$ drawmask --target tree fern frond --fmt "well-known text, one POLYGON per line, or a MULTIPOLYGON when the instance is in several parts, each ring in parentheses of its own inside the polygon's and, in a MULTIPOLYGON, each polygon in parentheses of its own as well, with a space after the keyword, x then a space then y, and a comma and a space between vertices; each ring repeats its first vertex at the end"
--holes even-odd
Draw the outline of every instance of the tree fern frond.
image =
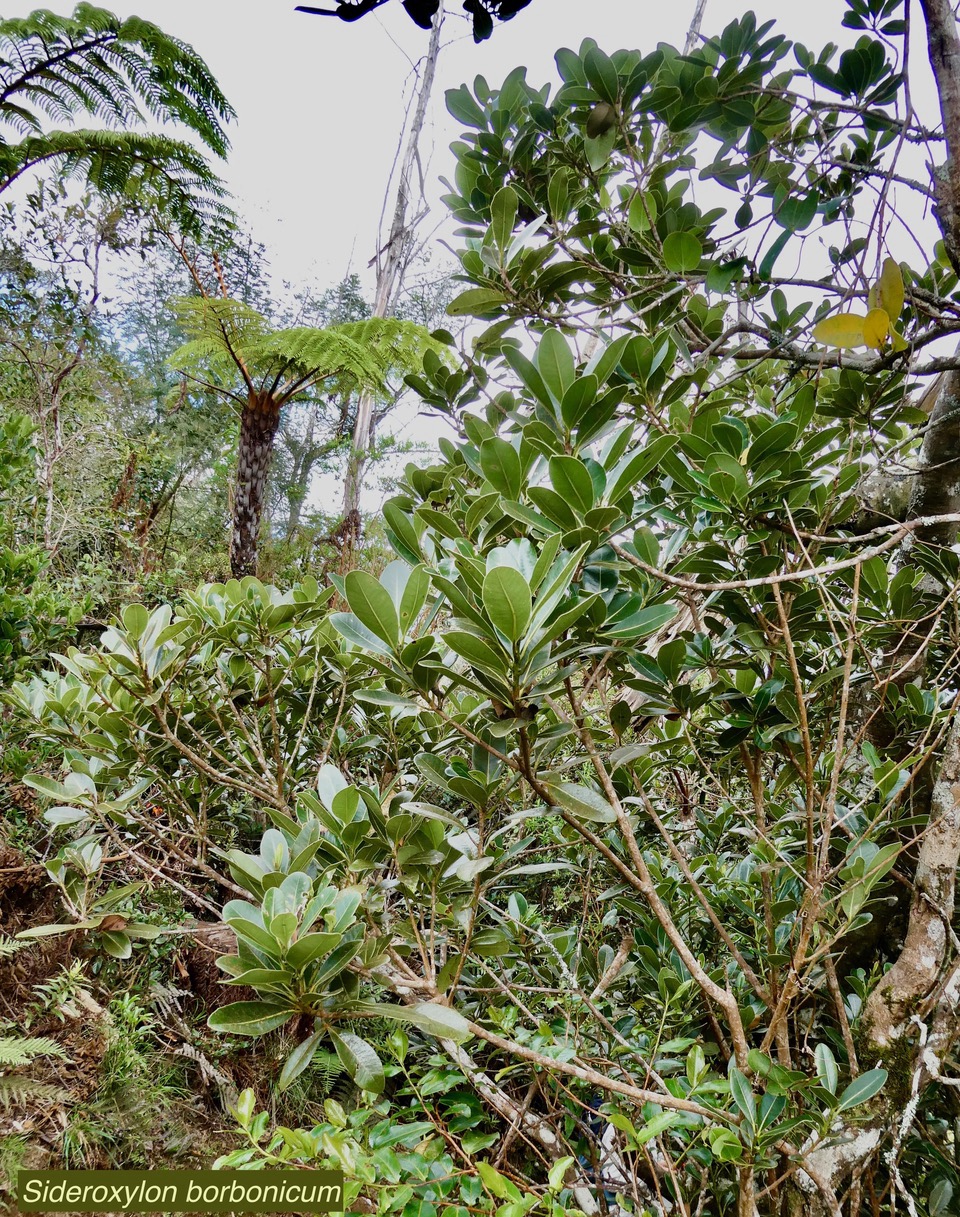
POLYGON ((181 326, 188 335, 195 339, 204 339, 223 344, 230 340, 246 345, 269 334, 269 324, 266 318, 250 306, 240 301, 228 298, 211 297, 181 297, 172 301, 171 305, 181 326))
POLYGON ((225 377, 240 359, 254 380, 265 386, 277 381, 276 395, 284 401, 324 380, 335 380, 340 388, 383 391, 390 373, 419 370, 425 349, 442 349, 421 326, 409 321, 374 318, 325 328, 304 327, 270 330, 265 317, 242 303, 227 299, 199 299, 190 297, 173 302, 180 324, 192 338, 169 359, 172 367, 194 376, 203 370, 225 377))
POLYGON ((206 64, 190 46, 137 16, 123 21, 108 11, 82 2, 69 17, 40 9, 23 18, 0 18, 0 128, 22 137, 19 142, 0 141, 0 192, 26 170, 59 158, 66 173, 85 172, 94 187, 106 193, 132 196, 153 207, 169 210, 178 223, 209 224, 226 216, 224 187, 201 153, 184 141, 144 132, 118 131, 118 127, 141 127, 145 119, 180 123, 198 135, 205 146, 221 157, 229 148, 225 125, 235 114, 206 64), (83 113, 106 123, 108 131, 46 130, 46 123, 67 124, 83 113))
POLYGON ((68 1059, 63 1047, 55 1041, 46 1037, 14 1037, 0 1037, 0 1066, 7 1068, 20 1066, 28 1064, 37 1057, 42 1056, 55 1057, 62 1060, 68 1059))
POLYGON ((196 149, 182 141, 155 134, 98 130, 53 131, 39 136, 28 136, 17 144, 0 147, 0 191, 26 171, 47 162, 59 160, 63 176, 83 174, 93 187, 106 195, 123 196, 144 207, 162 210, 191 230, 199 223, 210 225, 227 213, 222 201, 226 192, 222 183, 196 149))
POLYGON ((0 19, 0 121, 4 121, 9 103, 32 115, 33 130, 41 131, 43 117, 61 121, 64 114, 73 115, 86 111, 125 127, 142 121, 141 104, 154 119, 179 122, 197 133, 206 146, 222 157, 230 147, 224 126, 235 114, 211 72, 190 45, 167 34, 139 16, 121 20, 112 13, 88 3, 80 3, 70 17, 39 9, 26 17, 0 19))

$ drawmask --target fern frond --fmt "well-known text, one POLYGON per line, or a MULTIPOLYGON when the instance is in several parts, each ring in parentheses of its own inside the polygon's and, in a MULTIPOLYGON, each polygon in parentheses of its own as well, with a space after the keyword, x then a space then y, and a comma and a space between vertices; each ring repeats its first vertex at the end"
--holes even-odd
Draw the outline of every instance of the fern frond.
POLYGON ((0 935, 0 959, 7 958, 15 954, 20 950, 24 949, 28 944, 23 941, 18 941, 2 935, 0 935))
POLYGON ((0 1077, 0 1109, 8 1109, 14 1106, 21 1107, 26 1100, 41 1100, 47 1103, 62 1101, 68 1097, 68 1092, 63 1088, 51 1083, 36 1081, 28 1078, 10 1077, 0 1077))
POLYGON ((55 1041, 46 1037, 14 1037, 0 1037, 0 1067, 13 1068, 28 1064, 37 1057, 44 1056, 67 1060, 67 1056, 62 1046, 55 1041))
POLYGON ((173 303, 180 324, 192 338, 170 357, 171 366, 192 376, 226 381, 241 363, 256 384, 268 386, 280 405, 325 381, 334 381, 339 389, 384 392, 390 374, 419 370, 426 349, 441 349, 424 328, 410 321, 375 318, 323 328, 304 327, 270 330, 264 316, 235 300, 184 298, 173 303))
POLYGON ((225 188, 199 152, 187 143, 157 134, 100 130, 54 131, 27 138, 14 145, 0 146, 0 192, 27 171, 48 162, 58 161, 61 174, 66 177, 82 175, 99 192, 117 197, 123 196, 142 206, 168 213, 180 224, 194 230, 198 224, 210 226, 228 213, 222 201, 226 196, 225 188))
POLYGON ((229 146, 224 125, 235 115, 206 64, 190 46, 138 17, 122 20, 104 9, 82 2, 69 17, 38 9, 26 17, 0 19, 0 193, 28 169, 56 159, 67 173, 85 172, 92 186, 106 193, 129 196, 169 211, 180 224, 209 224, 226 216, 224 186, 200 152, 182 140, 118 128, 141 127, 146 118, 184 124, 216 155, 224 156, 229 146), (45 130, 47 122, 66 124, 85 113, 104 123, 109 130, 45 130), (22 137, 18 143, 3 139, 3 128, 22 137))
POLYGON ((39 9, 25 17, 0 19, 0 122, 8 121, 21 131, 42 131, 44 117, 58 122, 85 112, 124 128, 142 123, 141 105, 155 120, 180 122, 195 132, 210 150, 223 157, 230 146, 224 126, 235 114, 212 73, 190 45, 162 32, 157 26, 136 16, 122 21, 110 11, 82 2, 70 17, 39 9))

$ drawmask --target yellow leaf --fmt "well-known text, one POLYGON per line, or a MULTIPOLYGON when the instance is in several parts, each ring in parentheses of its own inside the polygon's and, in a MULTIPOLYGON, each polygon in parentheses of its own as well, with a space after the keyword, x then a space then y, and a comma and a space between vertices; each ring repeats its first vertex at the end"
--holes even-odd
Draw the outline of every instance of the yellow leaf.
POLYGON ((849 348, 865 345, 864 326, 865 318, 854 314, 838 314, 820 321, 814 328, 812 334, 814 341, 830 346, 841 348, 849 348))
POLYGON ((874 284, 869 288, 868 295, 868 311, 872 310, 878 306, 879 302, 878 298, 879 284, 874 284))
POLYGON ((891 333, 893 350, 898 352, 909 349, 909 344, 895 327, 891 327, 891 333))
POLYGON ((877 303, 887 314, 891 321, 896 321, 901 313, 904 302, 904 288, 902 274, 898 264, 892 257, 887 257, 883 262, 877 286, 877 303))
POLYGON ((862 324, 863 338, 864 343, 871 349, 880 350, 885 345, 890 333, 891 322, 888 314, 883 308, 875 308, 868 313, 862 324))

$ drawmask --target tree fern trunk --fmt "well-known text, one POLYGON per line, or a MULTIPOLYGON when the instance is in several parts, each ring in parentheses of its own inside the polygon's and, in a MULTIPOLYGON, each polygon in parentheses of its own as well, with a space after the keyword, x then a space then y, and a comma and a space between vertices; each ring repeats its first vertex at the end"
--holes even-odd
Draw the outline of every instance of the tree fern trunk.
POLYGON ((234 502, 230 562, 232 575, 237 579, 257 573, 258 540, 263 509, 266 480, 272 453, 273 444, 280 420, 280 409, 270 397, 251 396, 242 414, 238 456, 237 477, 234 502))

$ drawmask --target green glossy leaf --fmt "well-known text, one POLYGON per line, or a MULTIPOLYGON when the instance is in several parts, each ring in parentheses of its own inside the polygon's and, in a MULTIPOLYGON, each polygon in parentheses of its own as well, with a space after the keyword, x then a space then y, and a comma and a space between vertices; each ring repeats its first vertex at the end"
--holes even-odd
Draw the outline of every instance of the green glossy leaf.
POLYGON ((280 1092, 286 1090, 295 1079, 309 1067, 323 1038, 323 1032, 315 1032, 300 1043, 290 1054, 285 1061, 277 1082, 277 1087, 280 1092))
POLYGON ((667 604, 659 604, 646 607, 624 618, 608 624, 605 628, 605 633, 612 638, 634 640, 650 636, 676 617, 678 611, 675 606, 667 604))
POLYGON ((493 315, 507 302, 507 298, 503 292, 495 289, 487 288, 471 288, 457 295, 447 306, 446 313, 451 316, 474 316, 481 317, 493 315))
POLYGON ((340 943, 342 935, 338 933, 325 932, 309 933, 298 939, 289 947, 286 956, 286 963, 289 968, 299 970, 311 963, 333 951, 340 943))
POLYGON ((360 1089, 376 1094, 382 1093, 385 1082, 385 1078, 382 1062, 374 1049, 368 1042, 349 1032, 331 1032, 330 1036, 338 1056, 346 1071, 360 1089))
POLYGON ((348 573, 344 582, 345 596, 352 612, 369 631, 392 647, 396 647, 401 637, 397 610, 387 589, 370 572, 354 570, 348 573))
POLYGON ((875 1068, 864 1072, 850 1082, 841 1095, 837 1111, 841 1112, 866 1102, 880 1092, 887 1081, 888 1075, 887 1070, 880 1068, 875 1068))
POLYGON ((831 1094, 836 1094, 839 1081, 839 1070, 833 1053, 828 1045, 822 1043, 816 1046, 814 1054, 815 1065, 818 1078, 831 1094))
POLYGON ((507 566, 497 566, 488 571, 483 581, 482 598, 485 609, 491 621, 510 642, 516 642, 522 637, 530 620, 532 608, 532 600, 530 588, 525 578, 519 571, 507 566))
POLYGON ((228 1033, 259 1037, 285 1024, 295 1012, 288 1006, 262 1001, 234 1002, 211 1013, 206 1024, 212 1029, 228 1033))
POLYGON ((560 404, 567 390, 574 383, 575 373, 574 357, 567 342, 558 329, 549 329, 541 340, 536 354, 536 366, 554 402, 560 404))
POLYGON ((491 203, 491 229, 494 241, 498 249, 502 252, 506 251, 510 243, 517 217, 518 199, 516 192, 510 185, 503 187, 495 194, 491 203))
POLYGON ((616 811, 602 794, 588 787, 572 783, 556 783, 551 780, 546 783, 547 789, 558 805, 578 819, 596 823, 611 823, 616 821, 616 811))
POLYGON ((748 1080, 735 1064, 731 1063, 728 1073, 731 1094, 737 1107, 744 1118, 751 1127, 755 1127, 757 1122, 756 1101, 748 1080))
POLYGON ((482 442, 479 452, 481 468, 484 476, 501 495, 510 499, 519 498, 523 483, 522 468, 518 452, 508 441, 495 437, 482 442))
POLYGON ((582 515, 591 509, 595 502, 595 488, 589 472, 581 460, 571 456, 555 456, 550 459, 549 467, 550 480, 554 490, 567 504, 582 515))
POLYGON ((699 239, 691 233, 679 231, 668 234, 663 243, 663 253, 664 261, 668 269, 679 274, 685 274, 697 270, 702 260, 703 248, 699 239))

